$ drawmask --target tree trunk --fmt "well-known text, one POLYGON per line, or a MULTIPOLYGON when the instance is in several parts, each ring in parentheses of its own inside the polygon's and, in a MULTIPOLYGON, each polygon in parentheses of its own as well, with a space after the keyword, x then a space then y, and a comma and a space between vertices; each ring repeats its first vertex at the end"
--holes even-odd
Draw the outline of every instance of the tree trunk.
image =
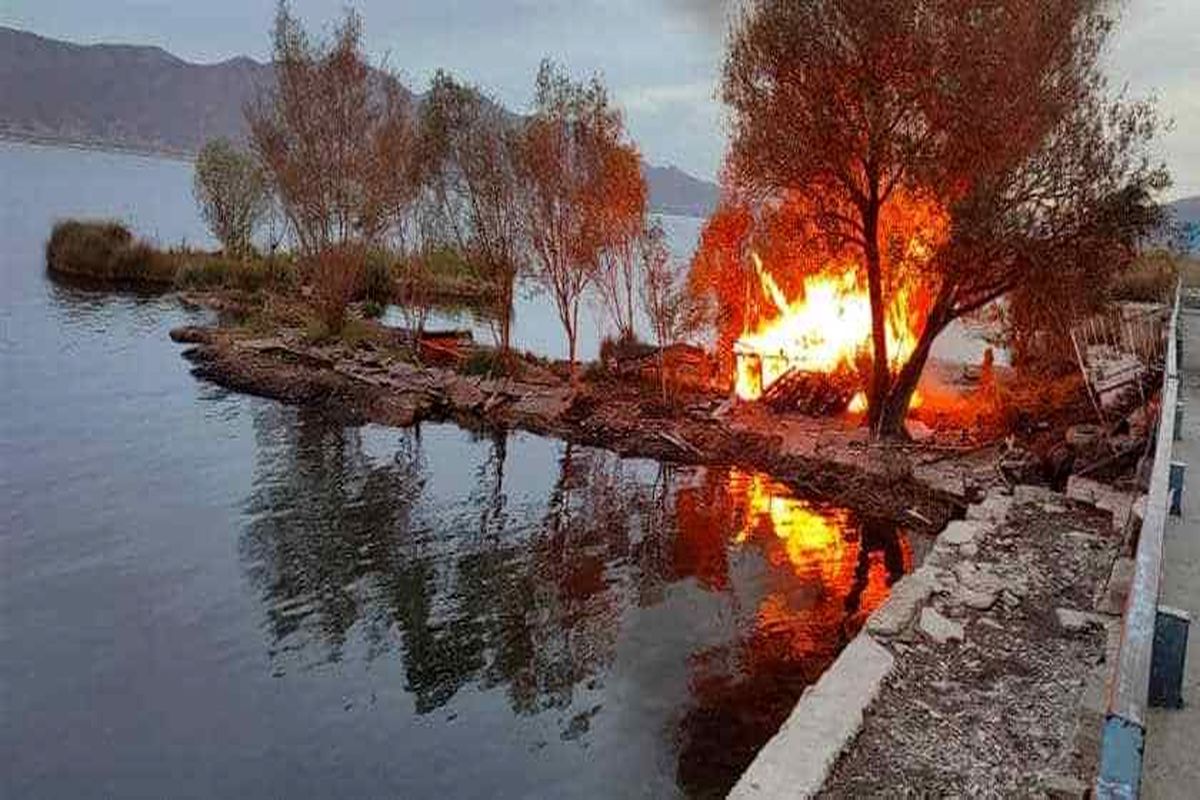
POLYGON ((509 357, 511 346, 511 334, 513 311, 514 279, 508 276, 502 289, 501 308, 500 307, 501 318, 500 323, 501 353, 504 358, 509 357))
POLYGON ((569 370, 573 383, 577 378, 576 355, 576 335, 573 329, 568 334, 568 342, 569 352, 568 356, 569 364, 569 370))
POLYGON ((658 352, 658 356, 660 379, 661 394, 662 400, 665 403, 667 399, 667 388, 665 368, 664 348, 660 341, 658 352))
POLYGON ((578 300, 576 299, 573 304, 573 308, 568 312, 570 319, 566 326, 566 331, 568 339, 568 347, 569 369, 572 383, 577 382, 576 353, 576 346, 578 323, 578 300))
POLYGON ((888 360, 886 332, 885 300, 883 295, 881 258, 878 243, 878 226, 880 209, 878 200, 873 196, 868 202, 863 213, 864 231, 864 253, 866 264, 872 323, 872 373, 868 391, 868 424, 873 436, 880 435, 880 422, 891 379, 888 360))
POLYGON ((950 317, 945 313, 940 304, 935 304, 913 352, 896 377, 881 405, 878 420, 877 437, 884 439, 906 438, 907 434, 904 425, 910 402, 929 356, 933 342, 950 321, 950 317))

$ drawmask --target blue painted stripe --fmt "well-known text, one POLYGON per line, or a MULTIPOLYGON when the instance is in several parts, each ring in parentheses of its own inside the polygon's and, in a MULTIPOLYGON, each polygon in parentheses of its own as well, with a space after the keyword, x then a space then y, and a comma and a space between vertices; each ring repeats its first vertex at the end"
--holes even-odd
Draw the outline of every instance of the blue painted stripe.
POLYGON ((1137 798, 1139 793, 1144 745, 1144 730, 1140 725, 1115 715, 1109 715, 1105 722, 1101 747, 1100 767, 1096 783, 1096 797, 1102 800, 1110 798, 1137 798))

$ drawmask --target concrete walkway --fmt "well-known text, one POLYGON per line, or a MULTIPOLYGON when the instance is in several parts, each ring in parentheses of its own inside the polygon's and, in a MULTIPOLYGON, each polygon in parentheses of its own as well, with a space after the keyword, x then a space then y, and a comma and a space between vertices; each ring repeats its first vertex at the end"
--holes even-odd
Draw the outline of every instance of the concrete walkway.
POLYGON ((1192 618, 1183 692, 1185 707, 1181 710, 1151 709, 1148 716, 1142 789, 1145 798, 1200 798, 1200 459, 1200 310, 1182 309, 1180 321, 1183 329, 1180 392, 1180 401, 1185 404, 1182 437, 1173 447, 1173 460, 1188 463, 1181 518, 1170 517, 1165 532, 1164 571, 1159 604, 1186 610, 1192 618))

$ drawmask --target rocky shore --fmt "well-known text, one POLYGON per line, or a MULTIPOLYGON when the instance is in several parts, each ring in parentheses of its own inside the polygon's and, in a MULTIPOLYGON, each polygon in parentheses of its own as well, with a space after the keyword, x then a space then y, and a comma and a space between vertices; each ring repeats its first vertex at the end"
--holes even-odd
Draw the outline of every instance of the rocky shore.
POLYGON ((1104 708, 1105 686, 1119 634, 1120 616, 1100 613, 1109 603, 1109 578, 1124 546, 1124 525, 1114 523, 1110 512, 1041 488, 1019 486, 1010 497, 996 493, 969 509, 967 519, 949 523, 923 565, 899 584, 887 603, 868 621, 865 632, 888 652, 894 662, 855 739, 842 754, 820 791, 824 797, 855 797, 903 794, 926 796, 1025 796, 1084 797, 1095 772, 1104 708))
POLYGON ((171 332, 173 340, 191 345, 184 353, 198 377, 235 390, 268 397, 292 404, 316 405, 349 421, 408 426, 423 420, 452 420, 468 428, 521 429, 581 444, 606 448, 625 456, 651 458, 679 463, 736 465, 761 470, 809 495, 852 506, 864 512, 896 519, 911 529, 934 533, 961 510, 989 469, 966 458, 947 458, 947 452, 869 445, 857 424, 768 415, 751 408, 731 408, 718 396, 691 397, 673 407, 662 404, 654 395, 622 381, 569 381, 548 368, 524 369, 521 379, 468 375, 451 368, 413 364, 388 347, 366 340, 357 344, 308 342, 298 330, 280 329, 268 337, 255 337, 237 329, 221 327, 184 327, 171 332))

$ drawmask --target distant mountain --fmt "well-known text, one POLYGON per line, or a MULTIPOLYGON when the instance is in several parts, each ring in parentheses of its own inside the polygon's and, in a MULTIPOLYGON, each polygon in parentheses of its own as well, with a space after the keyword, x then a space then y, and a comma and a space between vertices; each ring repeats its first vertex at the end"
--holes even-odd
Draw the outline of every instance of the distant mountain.
POLYGON ((660 213, 675 214, 683 216, 708 217, 716 207, 719 197, 719 188, 713 183, 699 179, 673 166, 659 167, 644 163, 643 168, 649 191, 649 201, 652 208, 660 213))
POLYGON ((184 154, 195 153, 208 139, 220 136, 244 137, 243 105, 274 79, 272 67, 242 57, 211 65, 190 64, 156 47, 113 45, 79 46, 0 26, 0 129, 9 135, 184 154))
POLYGON ((1182 245, 1193 254, 1200 253, 1200 195, 1174 201, 1166 206, 1168 212, 1172 219, 1180 228, 1179 233, 1183 239, 1182 245))
MULTIPOLYGON (((152 152, 179 157, 191 156, 210 139, 223 136, 237 140, 246 139, 243 106, 273 81, 273 67, 242 56, 215 64, 197 64, 184 61, 158 47, 108 44, 77 45, 0 25, 0 137, 152 152)), ((644 165, 653 211, 704 217, 715 207, 718 187, 673 167, 661 167, 644 165)))

